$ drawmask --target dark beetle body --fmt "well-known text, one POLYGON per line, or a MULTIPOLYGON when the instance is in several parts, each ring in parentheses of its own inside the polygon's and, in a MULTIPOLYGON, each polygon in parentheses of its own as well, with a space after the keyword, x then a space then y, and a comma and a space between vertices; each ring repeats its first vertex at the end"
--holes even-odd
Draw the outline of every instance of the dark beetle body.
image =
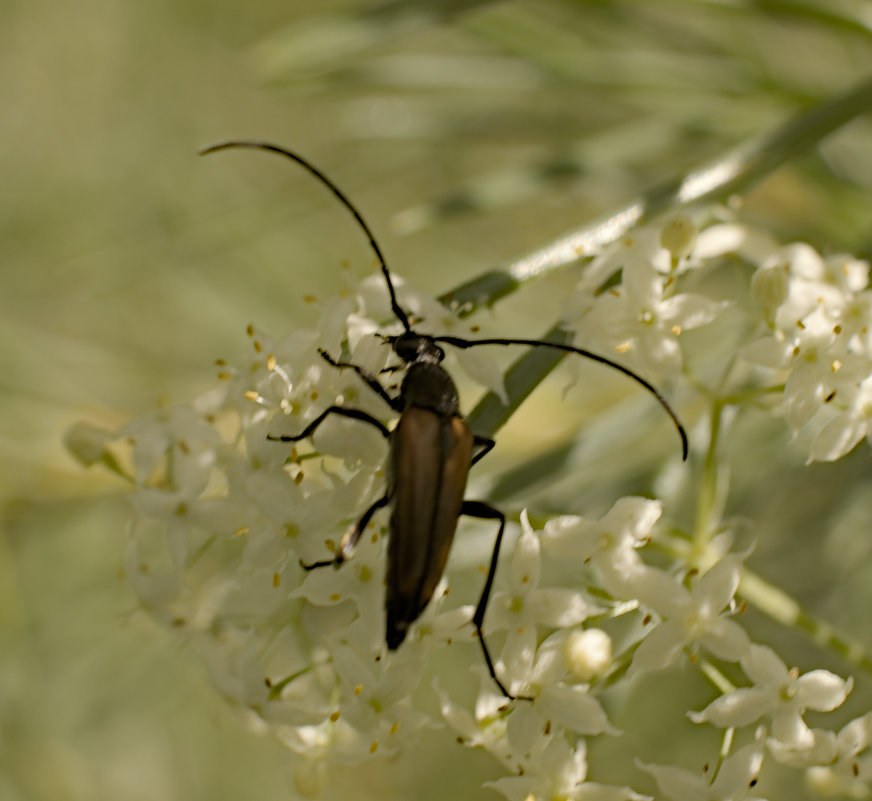
POLYGON ((390 650, 396 649, 404 640, 409 626, 426 608, 443 574, 462 508, 474 441, 472 432, 460 416, 456 387, 448 374, 437 362, 419 361, 410 365, 401 393, 404 409, 391 437, 389 496, 392 507, 386 581, 386 641, 390 650))
POLYGON ((687 436, 675 412, 654 386, 627 368, 607 358, 565 343, 515 338, 466 339, 454 336, 417 334, 412 328, 409 316, 399 304, 388 267, 373 233, 355 206, 331 180, 301 156, 278 146, 262 142, 230 141, 205 149, 204 154, 234 147, 255 148, 279 154, 299 164, 328 187, 352 215, 366 235, 380 265, 390 297, 392 311, 405 331, 399 335, 382 337, 404 363, 407 371, 398 396, 391 396, 373 374, 360 365, 337 360, 320 350, 323 359, 337 369, 352 369, 400 418, 393 432, 364 410, 335 405, 327 407, 297 435, 268 435, 268 439, 294 443, 311 436, 329 415, 342 416, 372 425, 390 442, 390 474, 386 494, 371 504, 352 529, 347 532, 333 558, 306 565, 306 569, 341 565, 351 557, 356 545, 376 511, 390 504, 392 508, 386 580, 386 641, 389 649, 396 650, 405 638, 410 625, 421 615, 432 597, 444 571, 460 515, 499 522, 485 583, 471 621, 475 628, 490 675, 505 697, 514 698, 498 677, 483 634, 484 616, 495 576, 506 515, 483 501, 463 500, 469 469, 495 446, 489 437, 473 434, 460 415, 457 386, 440 364, 445 355, 438 342, 460 349, 489 345, 543 347, 578 355, 606 365, 631 378, 655 396, 674 423, 681 438, 683 458, 687 459, 687 436))

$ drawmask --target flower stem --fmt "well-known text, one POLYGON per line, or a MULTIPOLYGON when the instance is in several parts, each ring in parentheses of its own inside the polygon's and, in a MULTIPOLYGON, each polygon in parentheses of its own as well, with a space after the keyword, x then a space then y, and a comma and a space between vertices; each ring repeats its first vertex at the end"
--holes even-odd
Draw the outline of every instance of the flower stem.
POLYGON ((738 591, 742 598, 772 619, 786 627, 794 627, 808 634, 813 642, 822 647, 829 649, 865 672, 872 675, 872 660, 867 649, 861 642, 834 628, 831 624, 807 613, 796 599, 745 567, 743 571, 738 591))
POLYGON ((719 468, 717 456, 718 445, 722 419, 723 405, 719 399, 714 399, 712 405, 709 443, 704 462, 703 471, 699 493, 694 531, 694 548, 697 557, 702 555, 716 525, 714 518, 717 507, 717 500, 719 493, 719 468))

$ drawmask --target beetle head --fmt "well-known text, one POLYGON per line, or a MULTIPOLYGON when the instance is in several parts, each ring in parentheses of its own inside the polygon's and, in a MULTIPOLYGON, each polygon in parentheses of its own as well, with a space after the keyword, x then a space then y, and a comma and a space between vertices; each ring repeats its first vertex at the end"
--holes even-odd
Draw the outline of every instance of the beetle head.
POLYGON ((444 352, 434 341, 430 336, 418 334, 412 331, 407 331, 402 334, 389 338, 390 344, 399 357, 408 364, 420 362, 440 363, 444 358, 444 352))

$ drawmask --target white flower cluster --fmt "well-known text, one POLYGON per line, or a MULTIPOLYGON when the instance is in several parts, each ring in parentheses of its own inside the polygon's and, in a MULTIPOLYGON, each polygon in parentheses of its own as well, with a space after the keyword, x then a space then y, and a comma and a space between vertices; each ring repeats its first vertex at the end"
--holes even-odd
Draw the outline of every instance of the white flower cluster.
MULTIPOLYGON (((732 323, 741 332, 734 344, 741 363, 757 365, 766 370, 757 394, 780 393, 784 418, 795 433, 807 426, 816 429, 808 461, 834 461, 847 453, 872 432, 872 291, 869 287, 869 263, 843 254, 824 257, 804 242, 784 246, 764 232, 729 222, 714 224, 699 231, 687 217, 676 217, 661 228, 652 226, 630 234, 594 260, 567 311, 567 321, 588 348, 595 342, 606 352, 622 355, 625 362, 649 376, 677 379, 685 369, 682 334, 710 323, 727 308, 743 316, 732 323), (678 290, 683 279, 703 286, 707 274, 718 269, 724 258, 739 259, 751 272, 746 297, 723 299, 678 290), (601 286, 620 269, 621 282, 600 292, 601 286)), ((747 380, 734 367, 733 381, 747 380)))
MULTIPOLYGON (((269 727, 299 758, 298 789, 315 796, 326 779, 325 765, 381 759, 414 744, 413 732, 438 723, 422 710, 432 652, 455 642, 456 659, 479 665, 480 689, 471 708, 435 684, 443 719, 464 745, 485 749, 504 765, 509 775, 488 784, 511 801, 647 799, 631 788, 588 781, 587 738, 620 736, 602 704, 613 688, 684 659, 741 669, 750 686, 729 689, 690 720, 730 730, 747 729, 747 743, 719 762, 714 776, 639 762, 666 796, 680 800, 751 798, 767 750, 778 762, 807 770, 811 786, 831 792, 872 792, 872 712, 837 732, 806 726, 805 711, 829 712, 843 703, 853 684, 821 669, 800 676, 765 645, 754 644, 738 621, 736 595, 747 554, 732 552, 728 536, 707 530, 683 551, 663 545, 650 560, 664 503, 637 497, 620 498, 601 519, 559 516, 536 529, 523 512, 515 549, 503 562, 484 624, 499 675, 517 700, 509 702, 498 691, 477 653, 471 605, 451 605, 448 577, 396 653, 384 646, 384 569, 388 514, 376 514, 348 565, 307 571, 300 564, 329 559, 345 531, 384 492, 386 445, 376 429, 334 416, 306 442, 293 447, 266 437, 298 433, 330 404, 357 408, 388 424, 394 413, 353 371, 335 369, 318 356, 319 347, 377 373, 394 364, 376 322, 391 315, 380 275, 353 286, 325 307, 320 328, 273 341, 251 329, 252 356, 234 368, 221 363, 219 386, 191 403, 160 410, 110 434, 80 425, 69 432, 68 446, 85 463, 101 462, 132 480, 134 513, 126 559, 126 574, 144 609, 173 629, 201 656, 216 687, 256 725, 269 727), (542 581, 544 564, 574 567, 572 587, 546 586, 542 581)), ((702 228, 683 216, 635 233, 593 260, 566 316, 586 346, 632 366, 646 376, 677 383, 690 374, 683 336, 741 305, 736 298, 706 294, 706 280, 726 258, 739 259, 749 274, 739 354, 719 380, 735 396, 740 381, 751 396, 781 394, 784 417, 795 431, 827 415, 812 444, 811 459, 837 459, 870 433, 872 378, 868 265, 846 257, 822 258, 806 245, 780 246, 768 237, 728 222, 702 228)), ((436 302, 401 289, 400 300, 428 333, 459 333, 459 321, 436 302)), ((502 394, 502 379, 492 363, 476 350, 461 362, 473 378, 502 394)), ((386 371, 385 386, 399 377, 386 371)))

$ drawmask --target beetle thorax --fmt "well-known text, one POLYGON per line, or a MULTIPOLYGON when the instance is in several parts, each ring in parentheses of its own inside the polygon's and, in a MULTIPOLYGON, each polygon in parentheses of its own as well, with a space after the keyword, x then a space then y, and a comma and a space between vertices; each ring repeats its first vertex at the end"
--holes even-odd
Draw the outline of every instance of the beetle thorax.
POLYGON ((426 361, 418 361, 409 365, 409 369, 402 383, 401 392, 404 408, 415 407, 430 409, 438 414, 448 416, 460 416, 458 391, 449 374, 436 362, 426 361))
POLYGON ((407 363, 429 362, 438 364, 444 357, 444 352, 433 340, 431 336, 421 335, 411 331, 408 331, 392 339, 392 346, 395 352, 407 363))

